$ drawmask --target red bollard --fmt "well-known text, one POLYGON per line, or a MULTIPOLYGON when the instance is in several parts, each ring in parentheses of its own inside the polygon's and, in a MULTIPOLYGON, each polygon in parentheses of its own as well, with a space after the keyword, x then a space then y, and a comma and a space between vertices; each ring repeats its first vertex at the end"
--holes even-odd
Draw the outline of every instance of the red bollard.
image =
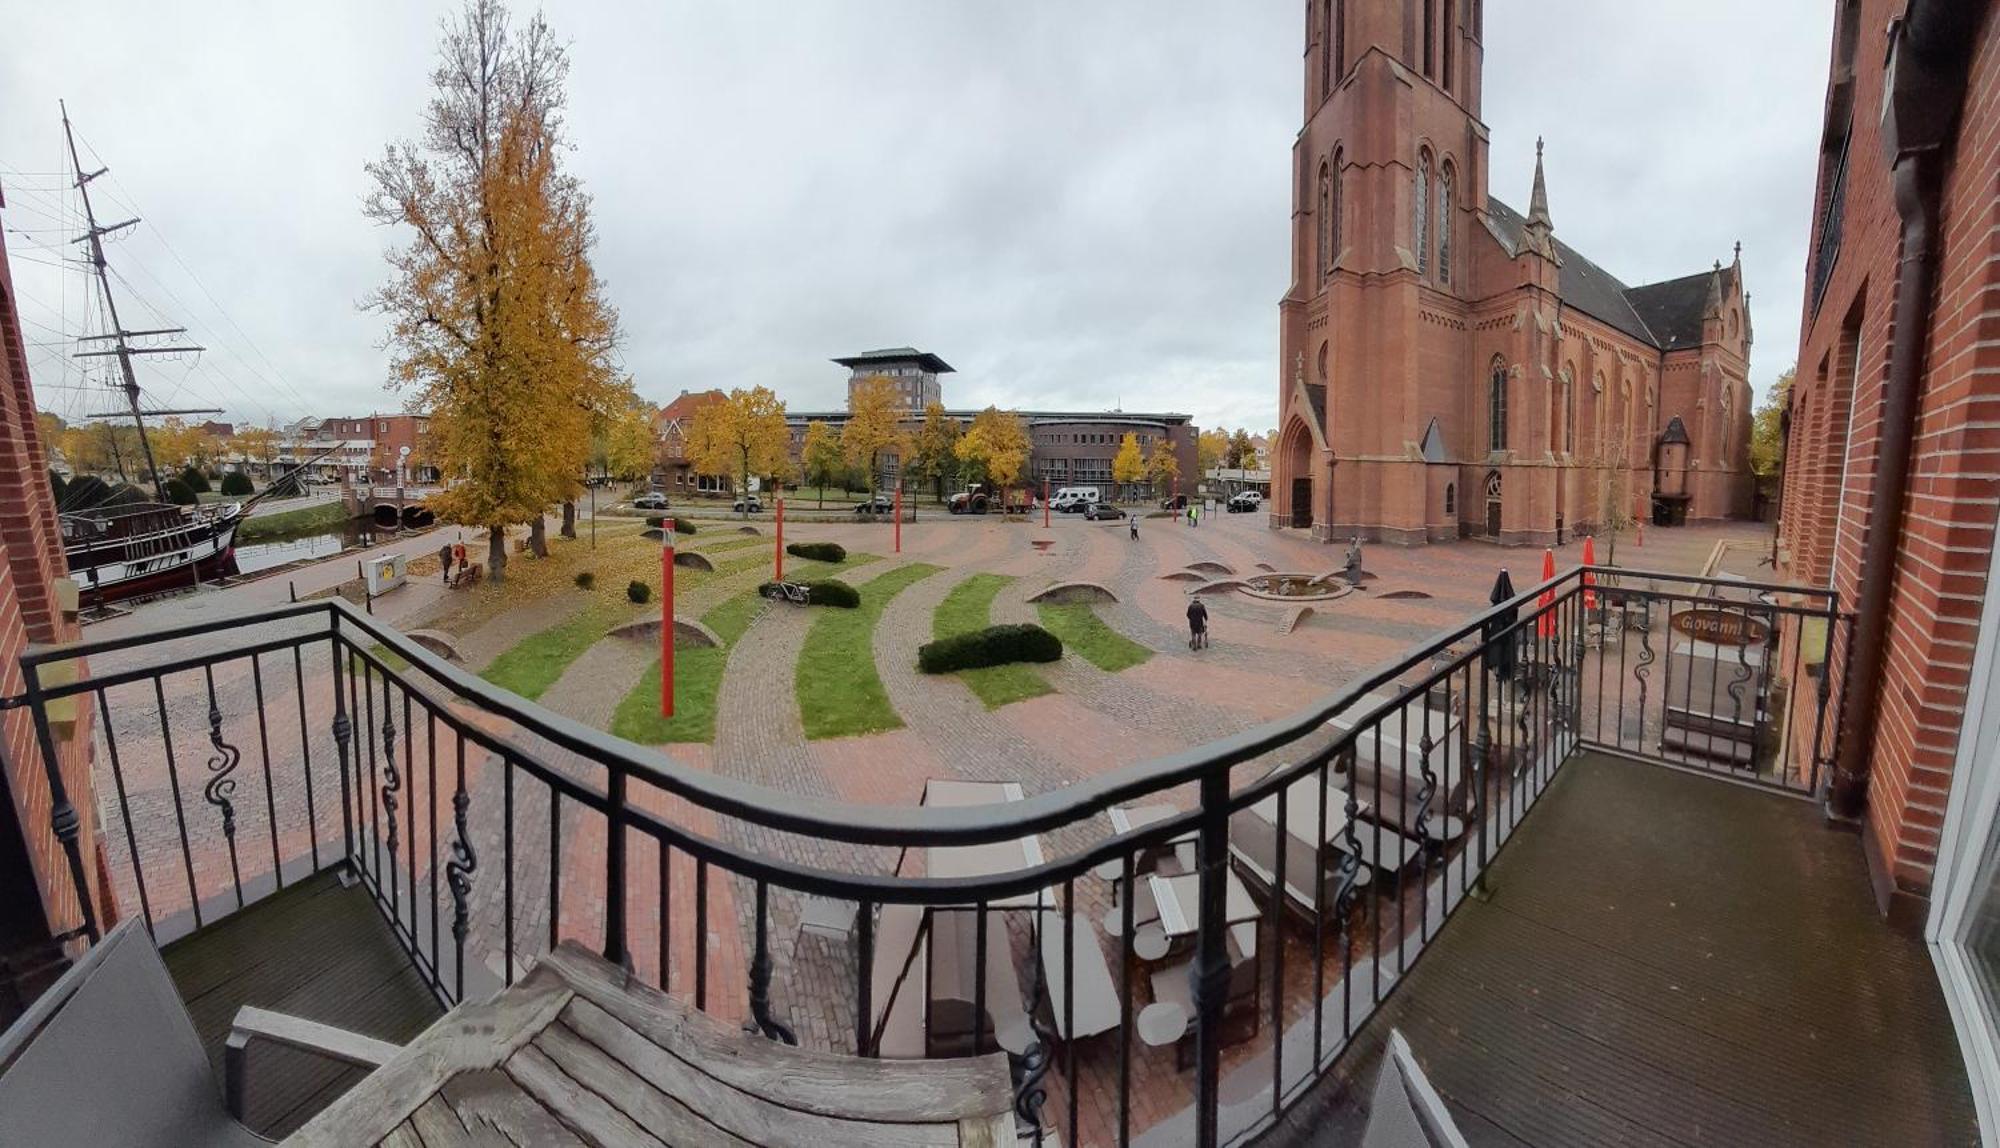
POLYGON ((675 539, 671 518, 662 523, 663 546, 662 555, 661 696, 661 715, 670 719, 674 714, 674 600, 673 579, 675 551, 675 539))
POLYGON ((776 538, 774 550, 774 581, 783 581, 783 567, 784 545, 783 541, 784 505, 781 493, 776 500, 776 538))
POLYGON ((900 554, 900 543, 902 508, 902 490, 900 483, 895 493, 894 506, 894 519, 893 542, 894 553, 900 554))

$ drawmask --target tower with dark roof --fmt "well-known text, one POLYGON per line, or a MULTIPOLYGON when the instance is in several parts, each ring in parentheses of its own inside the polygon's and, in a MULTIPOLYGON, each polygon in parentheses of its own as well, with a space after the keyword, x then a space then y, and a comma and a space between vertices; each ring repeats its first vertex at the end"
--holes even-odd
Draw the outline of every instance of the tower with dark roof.
POLYGON ((1483 4, 1478 0, 1312 0, 1307 35, 1304 125, 1295 142, 1292 281, 1280 304, 1280 426, 1272 453, 1272 525, 1344 542, 1354 536, 1408 544, 1473 535, 1536 546, 1570 533, 1621 528, 1640 518, 1711 519, 1749 513, 1749 320, 1740 259, 1680 278, 1632 287, 1563 242, 1552 214, 1548 161, 1575 155, 1537 142, 1525 215, 1488 193, 1488 130, 1480 118, 1483 4), (1686 432, 1686 461, 1672 489, 1661 489, 1660 436, 1677 416, 1686 432))

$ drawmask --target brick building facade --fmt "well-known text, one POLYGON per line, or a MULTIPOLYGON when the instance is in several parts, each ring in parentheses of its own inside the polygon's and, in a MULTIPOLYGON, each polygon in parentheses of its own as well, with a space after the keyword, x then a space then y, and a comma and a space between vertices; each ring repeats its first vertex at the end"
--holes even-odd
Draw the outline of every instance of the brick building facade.
POLYGON ((1488 196, 1487 127, 1481 122, 1482 0, 1315 0, 1307 5, 1304 125, 1294 144, 1292 282, 1280 305, 1280 427, 1272 458, 1272 526, 1308 529, 1320 540, 1367 538, 1409 544, 1474 535, 1525 545, 1631 518, 1712 519, 1751 513, 1749 358, 1752 334, 1740 260, 1673 280, 1631 288, 1556 238, 1540 154, 1525 215, 1488 196))
MULTIPOLYGON (((89 890, 90 913, 99 927, 106 927, 116 912, 99 880, 97 815, 87 751, 93 714, 58 705, 50 736, 60 764, 52 781, 29 709, 13 708, 0 713, 0 1024, 11 1018, 64 968, 63 938, 87 922, 79 887, 89 890), (75 835, 75 865, 57 826, 75 835), (68 809, 59 809, 58 782, 68 809)), ((76 636, 74 588, 68 581, 55 503, 47 475, 46 446, 41 440, 4 241, 0 238, 0 696, 19 697, 26 687, 18 657, 29 644, 69 640, 76 636)))
MULTIPOLYGON (((1969 706, 2000 498, 2000 95, 2000 26, 1991 3, 1913 4, 1905 0, 1845 0, 1839 6, 1826 107, 1797 379, 1789 395, 1778 558, 1781 576, 1835 587, 1857 616, 1850 655, 1831 657, 1824 671, 1848 694, 1831 799, 1836 814, 1865 817, 1864 841, 1881 902, 1896 920, 1919 921, 1931 894, 1960 756, 1974 739, 1962 726, 1969 706), (1925 41, 1954 44, 1958 59, 1925 41)), ((1808 658, 1821 655, 1808 633, 1808 658)))
POLYGON ((656 459, 652 480, 654 488, 677 493, 693 493, 697 491, 720 493, 732 489, 728 476, 698 475, 687 446, 701 408, 728 398, 720 389, 697 392, 684 391, 657 411, 653 421, 656 444, 656 459))

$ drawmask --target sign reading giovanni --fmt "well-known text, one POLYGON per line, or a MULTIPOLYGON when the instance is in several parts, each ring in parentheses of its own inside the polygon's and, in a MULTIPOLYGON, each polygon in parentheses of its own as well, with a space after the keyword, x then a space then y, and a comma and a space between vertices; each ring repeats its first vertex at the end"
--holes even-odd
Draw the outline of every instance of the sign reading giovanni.
POLYGON ((1672 628, 1687 638, 1719 645, 1744 646, 1766 642, 1769 636, 1769 628, 1763 621, 1742 613, 1718 609, 1694 608, 1675 613, 1669 622, 1672 628))

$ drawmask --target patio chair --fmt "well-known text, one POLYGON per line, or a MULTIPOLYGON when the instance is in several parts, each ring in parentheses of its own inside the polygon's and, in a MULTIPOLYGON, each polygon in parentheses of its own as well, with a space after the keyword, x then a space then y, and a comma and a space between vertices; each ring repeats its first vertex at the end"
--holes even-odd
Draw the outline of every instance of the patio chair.
POLYGON ((1467 1144, 1442 1100, 1423 1073, 1401 1031, 1392 1029, 1384 1052, 1370 1106, 1368 1121, 1361 1142, 1362 1148, 1466 1148, 1467 1144))
POLYGON ((373 1069, 401 1050, 399 1046, 310 1021, 246 1007, 237 1016, 225 1050, 225 1088, 219 1092, 197 1032, 147 931, 130 919, 114 928, 0 1036, 0 1144, 55 1148, 109 1145, 184 1148, 249 1146, 269 1143, 238 1122, 246 1085, 248 1048, 255 1042, 276 1043, 373 1069))

